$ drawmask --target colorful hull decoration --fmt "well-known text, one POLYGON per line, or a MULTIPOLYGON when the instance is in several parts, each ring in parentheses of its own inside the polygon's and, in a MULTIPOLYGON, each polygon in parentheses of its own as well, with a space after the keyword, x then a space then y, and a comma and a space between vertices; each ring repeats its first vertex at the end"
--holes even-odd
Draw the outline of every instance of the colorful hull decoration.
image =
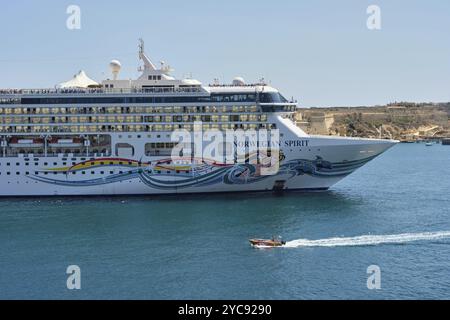
MULTIPOLYGON (((242 185, 255 183, 273 177, 260 175, 261 166, 250 164, 227 165, 204 162, 194 165, 173 165, 170 160, 164 160, 151 163, 145 163, 134 160, 110 158, 84 162, 69 168, 59 168, 42 171, 40 175, 29 176, 31 179, 45 183, 56 185, 72 187, 83 187, 103 185, 138 179, 151 188, 162 190, 171 190, 209 186, 218 184, 233 185, 242 185), (80 180, 72 180, 72 173, 97 168, 111 169, 118 166, 129 169, 125 172, 108 175, 100 178, 80 180), (64 179, 55 179, 43 176, 46 172, 65 172, 64 179)), ((287 176, 291 179, 304 175, 314 176, 319 178, 344 177, 351 173, 373 159, 374 157, 353 161, 337 163, 331 163, 317 156, 316 160, 307 160, 303 159, 287 161, 280 165, 278 175, 287 176)))

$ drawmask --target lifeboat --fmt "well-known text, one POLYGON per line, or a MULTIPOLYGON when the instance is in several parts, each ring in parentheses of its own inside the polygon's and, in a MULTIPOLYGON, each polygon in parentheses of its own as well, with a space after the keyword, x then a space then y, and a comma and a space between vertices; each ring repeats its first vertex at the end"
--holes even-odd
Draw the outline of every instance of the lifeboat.
POLYGON ((83 146, 83 143, 81 139, 73 138, 75 139, 62 139, 54 138, 49 141, 49 147, 54 148, 78 148, 83 146))
POLYGON ((44 142, 43 139, 22 139, 14 138, 10 140, 9 146, 12 148, 41 148, 44 146, 44 142))

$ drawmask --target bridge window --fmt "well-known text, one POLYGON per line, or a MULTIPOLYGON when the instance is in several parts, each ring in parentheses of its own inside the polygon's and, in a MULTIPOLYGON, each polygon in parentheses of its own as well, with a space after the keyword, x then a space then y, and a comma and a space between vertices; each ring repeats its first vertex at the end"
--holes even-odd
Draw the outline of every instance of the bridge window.
POLYGON ((285 103, 289 101, 281 95, 281 94, 277 92, 273 92, 271 93, 261 93, 260 96, 260 102, 265 103, 285 103))

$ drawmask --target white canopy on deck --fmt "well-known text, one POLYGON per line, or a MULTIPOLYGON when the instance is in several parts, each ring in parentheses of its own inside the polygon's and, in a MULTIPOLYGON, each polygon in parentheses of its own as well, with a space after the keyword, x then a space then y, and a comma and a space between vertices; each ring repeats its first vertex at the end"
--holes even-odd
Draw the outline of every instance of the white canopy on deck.
POLYGON ((56 87, 63 89, 64 88, 87 88, 90 86, 97 86, 100 84, 89 78, 83 70, 82 69, 79 73, 74 76, 74 78, 66 82, 60 84, 56 87))

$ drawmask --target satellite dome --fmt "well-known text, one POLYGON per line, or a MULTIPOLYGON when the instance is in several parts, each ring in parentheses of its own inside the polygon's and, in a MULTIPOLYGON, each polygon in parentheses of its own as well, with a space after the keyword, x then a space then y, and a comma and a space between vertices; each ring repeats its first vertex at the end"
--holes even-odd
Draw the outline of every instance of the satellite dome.
POLYGON ((116 80, 120 71, 122 66, 120 62, 117 60, 112 60, 109 65, 111 69, 111 71, 114 77, 114 80, 116 80))
POLYGON ((110 68, 114 71, 120 71, 121 67, 122 67, 121 63, 117 60, 112 60, 110 63, 110 68))
POLYGON ((241 77, 237 77, 233 79, 233 85, 236 86, 241 86, 245 85, 245 80, 241 77))

